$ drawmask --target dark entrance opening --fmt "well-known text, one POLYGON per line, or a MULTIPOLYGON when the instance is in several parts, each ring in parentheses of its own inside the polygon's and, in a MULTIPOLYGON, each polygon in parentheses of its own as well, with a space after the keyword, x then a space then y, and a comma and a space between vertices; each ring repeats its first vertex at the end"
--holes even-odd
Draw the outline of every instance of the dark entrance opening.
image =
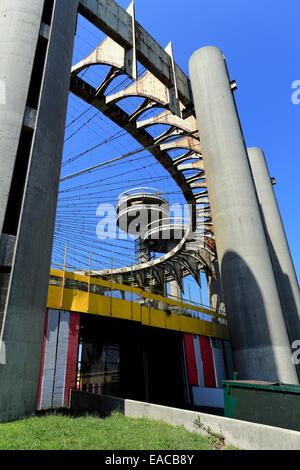
POLYGON ((89 315, 81 315, 80 342, 80 368, 79 373, 80 385, 83 390, 137 400, 170 406, 181 407, 186 406, 185 397, 185 388, 181 333, 144 326, 134 322, 89 315))

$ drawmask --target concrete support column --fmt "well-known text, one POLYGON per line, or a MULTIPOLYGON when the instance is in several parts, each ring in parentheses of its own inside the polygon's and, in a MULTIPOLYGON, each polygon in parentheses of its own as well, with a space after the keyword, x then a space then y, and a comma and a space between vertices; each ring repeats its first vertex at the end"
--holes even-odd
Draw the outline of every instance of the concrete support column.
POLYGON ((138 247, 139 249, 138 258, 138 262, 141 263, 145 263, 149 261, 150 259, 150 253, 148 244, 142 239, 139 239, 139 243, 138 247))
MULTIPOLYGON (((225 303, 223 290, 218 261, 215 260, 211 262, 212 273, 206 274, 207 282, 207 286, 209 299, 209 303, 211 308, 218 313, 225 315, 226 313, 225 303)), ((227 323, 225 319, 217 317, 213 320, 218 324, 225 324, 227 323)))
MULTIPOLYGON (((168 282, 169 286, 169 296, 175 300, 180 301, 182 298, 182 291, 180 286, 176 280, 175 280, 168 282)), ((180 307, 175 306, 171 309, 175 312, 180 314, 184 310, 180 307)))
POLYGON ((169 295, 175 297, 175 300, 180 299, 182 299, 182 292, 180 287, 177 281, 175 280, 169 282, 169 295))
POLYGON ((296 369, 291 360, 291 350, 272 267, 247 153, 223 54, 217 47, 205 47, 196 51, 190 59, 189 67, 196 114, 201 142, 210 203, 215 232, 216 244, 228 319, 235 366, 241 379, 256 379, 298 384, 296 369))
POLYGON ((0 100, 0 143, 1 147, 0 160, 0 237, 1 235, 15 162, 19 140, 24 118, 29 86, 31 78, 34 60, 41 24, 44 0, 34 0, 25 2, 21 0, 2 0, 0 7, 0 79, 1 89, 4 93, 0 100))
POLYGON ((218 312, 225 314, 226 310, 223 290, 220 273, 218 262, 217 259, 211 263, 212 271, 213 269, 213 274, 206 274, 207 280, 207 285, 208 293, 209 297, 210 307, 218 312))
MULTIPOLYGON (((9 72, 15 86, 14 92, 26 105, 26 99, 30 98, 34 119, 27 120, 26 127, 30 124, 30 145, 27 149, 28 164, 24 171, 24 185, 20 211, 17 221, 16 240, 0 339, 4 342, 6 350, 6 365, 0 365, 0 421, 8 421, 32 414, 36 407, 42 349, 51 256, 63 144, 75 29, 77 17, 78 0, 30 1, 9 0, 1 3, 1 39, 0 50, 5 49, 7 40, 11 52, 15 54, 14 62, 19 66, 9 72), (36 46, 36 35, 26 47, 27 52, 32 46, 32 57, 39 47, 39 55, 34 62, 30 81, 24 89, 19 82, 23 80, 22 68, 23 60, 23 29, 29 30, 27 12, 30 5, 34 10, 34 25, 39 29, 38 46, 36 46), (41 11, 43 4, 47 10, 41 11), (48 23, 43 23, 44 16, 48 23)), ((12 136, 5 134, 2 139, 5 149, 12 145, 12 136)), ((20 111, 13 109, 11 118, 13 121, 20 111)), ((24 69, 29 75, 29 67, 25 61, 24 69)), ((8 61, 5 66, 10 70, 8 61)))
MULTIPOLYGON (((264 154, 260 148, 248 148, 248 155, 258 197, 265 228, 268 244, 278 289, 287 329, 291 343, 296 340, 300 340, 300 297, 298 281, 295 271, 287 240, 280 213, 277 203, 264 154)), ((300 367, 299 365, 298 376, 300 372, 300 367)))

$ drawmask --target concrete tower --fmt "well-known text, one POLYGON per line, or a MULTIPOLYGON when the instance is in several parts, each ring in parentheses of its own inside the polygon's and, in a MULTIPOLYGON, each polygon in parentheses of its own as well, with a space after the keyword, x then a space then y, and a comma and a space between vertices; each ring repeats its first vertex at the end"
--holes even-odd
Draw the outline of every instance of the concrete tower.
POLYGON ((6 98, 5 104, 0 105, 0 226, 1 243, 0 250, 0 318, 2 353, 2 363, 0 367, 0 421, 7 421, 31 414, 35 410, 39 377, 52 245, 64 134, 74 37, 77 15, 78 0, 63 1, 59 0, 2 0, 0 4, 0 82, 4 83, 6 98))
MULTIPOLYGON (((260 148, 248 148, 248 154, 263 219, 270 253, 276 281, 287 328, 291 344, 295 341, 300 339, 300 295, 298 282, 279 210, 270 177, 264 153, 260 148)), ((300 364, 297 368, 299 377, 300 377, 300 364)))
POLYGON ((296 369, 291 360, 291 349, 280 302, 251 171, 225 61, 222 52, 214 47, 205 47, 196 51, 190 59, 189 67, 195 108, 202 148, 209 197, 215 233, 217 251, 233 349, 235 367, 241 379, 258 379, 298 384, 296 369))

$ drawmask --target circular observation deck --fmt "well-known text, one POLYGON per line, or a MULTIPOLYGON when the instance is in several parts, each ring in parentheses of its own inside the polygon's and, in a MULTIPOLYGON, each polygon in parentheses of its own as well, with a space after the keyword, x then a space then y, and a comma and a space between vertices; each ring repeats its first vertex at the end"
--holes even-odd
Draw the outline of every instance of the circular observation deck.
POLYGON ((160 220, 152 222, 146 226, 144 231, 142 235, 144 240, 148 241, 150 249, 155 252, 166 253, 172 250, 183 238, 185 234, 189 229, 189 225, 185 219, 173 218, 168 217, 160 220))
POLYGON ((124 192, 119 196, 117 206, 117 224, 120 229, 128 233, 138 235, 141 239, 147 226, 152 223, 156 223, 165 218, 169 218, 169 203, 163 196, 161 191, 153 188, 143 187, 138 188, 134 188, 124 192))

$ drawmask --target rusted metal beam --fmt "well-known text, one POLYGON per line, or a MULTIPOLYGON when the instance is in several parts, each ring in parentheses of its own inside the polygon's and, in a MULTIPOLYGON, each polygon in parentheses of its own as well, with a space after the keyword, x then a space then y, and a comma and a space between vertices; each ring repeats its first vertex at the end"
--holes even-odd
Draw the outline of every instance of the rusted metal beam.
MULTIPOLYGON (((124 111, 114 103, 105 103, 105 97, 96 97, 96 89, 90 85, 81 78, 77 76, 71 77, 70 91, 75 95, 94 107, 99 110, 116 124, 127 131, 130 134, 144 147, 148 147, 156 143, 153 138, 145 129, 137 129, 135 122, 130 122, 127 113, 124 111)), ((187 183, 183 174, 174 167, 172 158, 168 154, 167 152, 157 147, 155 147, 150 150, 152 154, 171 175, 182 191, 187 202, 190 203, 195 211, 195 201, 193 192, 187 183)))
MULTIPOLYGON (((172 59, 166 50, 163 49, 139 23, 135 21, 135 43, 137 60, 153 74, 157 78, 169 88, 174 87, 174 76, 175 74, 179 100, 183 103, 186 108, 192 108, 192 96, 190 88, 189 79, 176 63, 172 64, 172 59)), ((79 5, 79 13, 125 49, 131 49, 134 47, 133 34, 133 17, 113 0, 80 0, 79 5)))

